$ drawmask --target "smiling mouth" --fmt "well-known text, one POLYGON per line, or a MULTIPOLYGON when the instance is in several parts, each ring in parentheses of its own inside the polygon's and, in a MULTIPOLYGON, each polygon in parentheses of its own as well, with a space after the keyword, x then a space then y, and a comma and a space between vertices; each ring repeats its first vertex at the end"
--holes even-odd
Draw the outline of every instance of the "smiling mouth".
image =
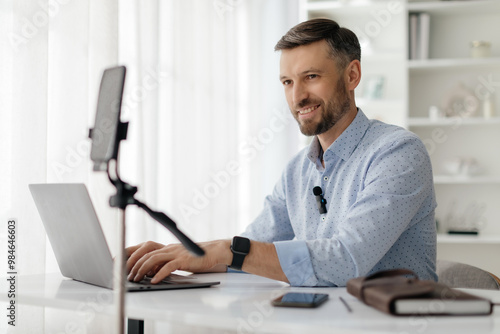
POLYGON ((298 113, 302 115, 310 113, 318 108, 321 105, 317 105, 315 106, 309 107, 304 109, 298 110, 298 113))

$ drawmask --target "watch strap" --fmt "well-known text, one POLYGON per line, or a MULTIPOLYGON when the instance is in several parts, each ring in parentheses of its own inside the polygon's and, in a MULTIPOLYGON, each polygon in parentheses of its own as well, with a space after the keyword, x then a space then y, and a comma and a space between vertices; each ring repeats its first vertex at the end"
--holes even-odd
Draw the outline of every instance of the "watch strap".
POLYGON ((233 254, 232 264, 231 262, 230 268, 238 270, 242 270, 243 263, 246 256, 249 252, 250 248, 250 241, 248 238, 238 237, 234 237, 231 246, 231 250, 233 254))
POLYGON ((232 262, 230 266, 232 269, 241 270, 242 270, 242 267, 246 254, 235 253, 233 250, 233 258, 232 262))

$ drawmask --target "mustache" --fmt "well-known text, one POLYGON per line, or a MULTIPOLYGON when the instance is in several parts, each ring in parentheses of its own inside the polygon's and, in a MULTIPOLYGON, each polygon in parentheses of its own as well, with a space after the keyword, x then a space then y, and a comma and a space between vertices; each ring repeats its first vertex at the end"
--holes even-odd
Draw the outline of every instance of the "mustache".
POLYGON ((294 109, 297 110, 303 108, 308 105, 314 104, 315 105, 320 104, 320 102, 312 100, 308 98, 301 101, 294 106, 294 109))

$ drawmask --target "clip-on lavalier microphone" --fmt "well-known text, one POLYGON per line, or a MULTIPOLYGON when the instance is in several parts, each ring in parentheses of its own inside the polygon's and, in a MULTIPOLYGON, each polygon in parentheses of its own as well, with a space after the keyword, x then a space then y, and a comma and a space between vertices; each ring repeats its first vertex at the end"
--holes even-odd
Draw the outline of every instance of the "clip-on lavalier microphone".
POLYGON ((319 212, 321 213, 319 214, 323 214, 327 213, 326 204, 327 202, 323 195, 321 187, 317 186, 313 188, 313 194, 315 195, 319 212))

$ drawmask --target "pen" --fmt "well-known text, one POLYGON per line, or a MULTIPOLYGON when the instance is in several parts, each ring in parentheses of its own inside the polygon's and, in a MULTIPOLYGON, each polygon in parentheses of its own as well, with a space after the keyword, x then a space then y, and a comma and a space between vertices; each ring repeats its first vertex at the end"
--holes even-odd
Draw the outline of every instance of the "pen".
POLYGON ((339 298, 343 304, 344 304, 348 311, 348 312, 352 312, 352 309, 351 308, 344 299, 340 296, 339 297, 339 298))

